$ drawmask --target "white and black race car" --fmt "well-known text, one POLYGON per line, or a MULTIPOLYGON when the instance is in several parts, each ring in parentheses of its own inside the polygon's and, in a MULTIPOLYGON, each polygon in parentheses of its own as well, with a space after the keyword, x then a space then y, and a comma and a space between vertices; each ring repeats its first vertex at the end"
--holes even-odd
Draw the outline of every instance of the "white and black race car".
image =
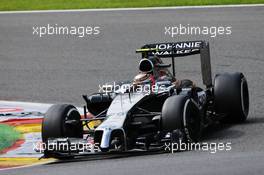
POLYGON ((183 142, 195 142, 199 141, 202 130, 208 126, 216 122, 242 122, 246 120, 249 110, 249 97, 247 81, 242 72, 217 74, 212 81, 209 45, 206 41, 188 41, 185 42, 148 44, 137 50, 142 56, 139 66, 140 73, 135 78, 132 82, 119 83, 117 89, 115 84, 103 86, 103 92, 94 94, 89 96, 85 95, 83 96, 86 102, 86 106, 84 106, 84 117, 82 117, 78 111, 73 105, 65 104, 61 104, 53 105, 47 112, 43 120, 42 127, 42 137, 43 143, 57 145, 62 143, 67 149, 59 147, 49 149, 48 145, 44 151, 44 157, 53 157, 58 158, 70 156, 80 155, 80 150, 84 147, 78 147, 78 149, 69 149, 71 145, 90 142, 92 137, 92 143, 98 147, 100 152, 123 151, 127 151, 136 149, 149 150, 153 148, 162 148, 165 143, 182 141, 183 142), (204 88, 195 86, 190 80, 177 80, 175 77, 175 69, 174 60, 178 57, 192 55, 194 54, 200 54, 201 70, 204 88), (162 59, 171 58, 173 64, 164 64, 162 59), (99 120, 99 124, 92 129, 89 124, 99 120), (87 109, 94 117, 87 117, 87 109), (168 69, 172 66, 172 74, 168 69))

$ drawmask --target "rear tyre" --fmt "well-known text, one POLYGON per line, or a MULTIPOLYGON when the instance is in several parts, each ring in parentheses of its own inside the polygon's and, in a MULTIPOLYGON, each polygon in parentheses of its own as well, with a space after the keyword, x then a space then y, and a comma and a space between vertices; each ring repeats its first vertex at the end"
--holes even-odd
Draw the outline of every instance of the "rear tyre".
POLYGON ((228 122, 242 122, 246 120, 248 115, 249 109, 249 97, 248 86, 247 81, 245 77, 242 73, 226 73, 222 74, 216 75, 214 82, 214 92, 215 104, 216 112, 219 114, 224 114, 224 116, 223 121, 228 122))
POLYGON ((201 122, 199 112, 199 110, 194 101, 186 96, 182 95, 176 95, 178 96, 173 96, 168 98, 164 103, 162 110, 162 130, 167 131, 172 133, 176 130, 181 131, 184 135, 184 141, 191 142, 197 142, 199 139, 201 132, 201 122))
POLYGON ((42 138, 43 142, 45 142, 50 138, 68 137, 81 138, 83 137, 83 129, 81 121, 80 122, 81 117, 78 111, 73 105, 65 104, 57 104, 52 106, 51 106, 46 113, 43 120, 42 125, 42 138))

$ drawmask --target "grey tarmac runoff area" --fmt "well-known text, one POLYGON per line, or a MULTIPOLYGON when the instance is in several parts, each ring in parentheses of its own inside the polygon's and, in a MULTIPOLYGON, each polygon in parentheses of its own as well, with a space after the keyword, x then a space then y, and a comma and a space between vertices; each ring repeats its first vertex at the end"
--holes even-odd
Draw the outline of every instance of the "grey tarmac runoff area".
MULTIPOLYGON (((56 103, 72 103, 78 105, 83 104, 81 94, 97 92, 99 84, 116 80, 130 80, 137 72, 137 66, 140 56, 135 54, 135 49, 146 43, 172 41, 197 40, 205 40, 210 42, 212 70, 213 74, 224 72, 232 72, 239 71, 244 73, 248 80, 250 93, 250 114, 246 123, 232 126, 215 126, 206 132, 202 141, 210 142, 231 142, 232 150, 214 153, 199 151, 192 151, 169 154, 118 155, 106 158, 84 158, 71 161, 54 163, 25 168, 1 171, 0 174, 17 175, 23 174, 27 175, 31 174, 42 175, 47 174, 66 175, 70 174, 113 175, 139 175, 144 174, 148 175, 171 174, 178 175, 182 174, 187 175, 199 174, 203 175, 222 174, 264 174, 264 93, 263 89, 264 75, 264 7, 229 7, 227 8, 210 8, 151 10, 110 11, 42 13, 0 14, 0 99, 5 100, 56 103), (100 35, 81 38, 73 36, 48 36, 40 38, 33 34, 32 26, 41 26, 49 24, 83 26, 87 25, 100 26, 100 35), (232 34, 218 36, 213 38, 208 35, 178 35, 173 38, 165 34, 164 26, 176 26, 180 24, 194 26, 232 26, 232 34)), ((193 80, 201 86, 199 56, 195 56, 176 59, 177 78, 188 78, 193 80)))

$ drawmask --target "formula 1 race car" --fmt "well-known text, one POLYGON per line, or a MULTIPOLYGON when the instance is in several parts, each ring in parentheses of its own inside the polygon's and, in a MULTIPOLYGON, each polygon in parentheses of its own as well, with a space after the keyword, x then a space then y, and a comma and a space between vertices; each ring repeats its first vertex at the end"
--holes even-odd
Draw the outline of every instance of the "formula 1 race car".
POLYGON ((47 112, 43 120, 42 127, 42 140, 47 146, 44 150, 44 157, 53 157, 58 158, 79 155, 83 152, 87 152, 92 153, 91 149, 83 148, 85 143, 91 143, 98 147, 99 152, 126 151, 138 149, 145 150, 163 148, 165 143, 178 142, 179 140, 183 142, 198 142, 203 129, 216 122, 242 122, 246 120, 249 110, 249 95, 247 82, 243 73, 229 73, 217 74, 213 81, 212 79, 209 46, 209 43, 202 41, 189 41, 185 42, 166 43, 148 44, 135 52, 143 54, 139 64, 139 73, 132 82, 125 82, 103 85, 100 93, 93 94, 89 96, 83 95, 86 104, 84 107, 84 116, 81 116, 76 107, 68 104, 57 104, 52 106, 47 112), (205 86, 204 89, 198 87, 190 80, 177 80, 175 77, 175 69, 174 60, 178 57, 186 56, 196 54, 200 54, 202 79, 205 86), (166 64, 161 60, 167 58, 171 58, 172 64, 166 64), (60 145, 54 149, 54 145, 63 144, 63 149, 60 145), (168 69, 172 66, 172 74, 168 69), (74 145, 74 149, 69 149, 74 145), (49 145, 53 145, 52 149, 49 145))

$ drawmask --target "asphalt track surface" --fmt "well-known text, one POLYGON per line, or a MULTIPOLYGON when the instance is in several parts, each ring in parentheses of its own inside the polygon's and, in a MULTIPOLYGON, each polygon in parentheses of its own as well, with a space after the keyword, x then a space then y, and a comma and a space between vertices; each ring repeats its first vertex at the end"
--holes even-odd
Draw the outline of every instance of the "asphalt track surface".
MULTIPOLYGON (((116 80, 127 80, 132 78, 137 72, 138 57, 135 53, 135 49, 146 43, 166 41, 197 40, 201 39, 209 41, 211 46, 212 67, 213 73, 242 71, 246 76, 249 84, 250 96, 250 113, 247 123, 231 126, 227 125, 211 128, 205 133, 203 141, 212 142, 232 142, 232 150, 228 152, 218 152, 214 154, 201 151, 191 151, 172 154, 120 155, 97 158, 83 158, 68 162, 61 162, 27 168, 2 171, 1 174, 54 174, 58 175, 67 174, 107 174, 112 175, 131 174, 147 174, 151 175, 162 174, 263 174, 264 156, 264 119, 263 114, 264 94, 263 89, 264 75, 264 7, 241 7, 239 8, 224 8, 133 11, 88 12, 18 14, 0 14, 0 96, 0 100, 30 101, 56 103, 73 103, 78 105, 82 104, 81 94, 88 94, 98 91, 98 84, 116 80), (84 38, 55 36, 40 38, 32 35, 32 26, 47 25, 48 23, 66 25, 97 25, 101 27, 100 36, 84 38), (180 23, 201 26, 232 26, 232 34, 227 36, 221 36, 213 38, 209 36, 195 35, 179 36, 172 38, 164 34, 164 26, 178 26, 180 23)), ((197 84, 201 83, 199 57, 195 56, 177 60, 177 77, 193 79, 197 84)))

